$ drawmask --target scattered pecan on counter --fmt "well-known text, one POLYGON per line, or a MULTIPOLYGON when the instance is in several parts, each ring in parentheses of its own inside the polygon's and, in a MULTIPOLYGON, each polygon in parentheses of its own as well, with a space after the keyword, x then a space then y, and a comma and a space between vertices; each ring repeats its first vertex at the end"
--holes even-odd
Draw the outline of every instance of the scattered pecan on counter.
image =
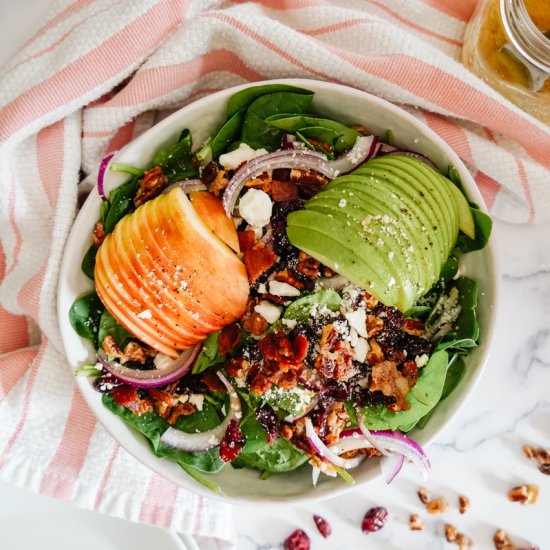
POLYGON ((534 458, 539 464, 538 468, 543 474, 550 475, 550 450, 541 447, 537 448, 532 447, 524 444, 523 451, 525 456, 530 459, 534 458))
POLYGON ((538 486, 530 484, 526 484, 526 485, 514 487, 508 493, 508 499, 513 502, 518 502, 523 505, 530 504, 535 504, 538 498, 539 490, 538 486))

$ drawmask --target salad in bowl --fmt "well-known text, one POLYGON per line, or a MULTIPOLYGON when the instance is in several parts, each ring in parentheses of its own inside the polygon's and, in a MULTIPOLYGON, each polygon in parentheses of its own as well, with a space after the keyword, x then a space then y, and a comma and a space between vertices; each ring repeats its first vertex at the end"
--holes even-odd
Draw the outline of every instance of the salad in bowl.
POLYGON ((83 393, 111 432, 150 467, 185 485, 193 484, 185 474, 209 490, 245 500, 255 495, 283 498, 316 492, 329 495, 332 477, 350 485, 373 475, 379 463, 389 483, 409 460, 425 475, 431 466, 422 444, 435 435, 457 407, 456 395, 476 381, 490 332, 492 257, 487 245, 492 224, 464 167, 448 148, 409 115, 370 95, 331 84, 309 81, 274 81, 223 92, 183 109, 119 152, 105 157, 99 170, 97 195, 88 200, 73 230, 61 274, 72 270, 73 292, 60 291, 61 325, 65 340, 80 340, 81 354, 69 353, 83 393), (75 252, 82 270, 74 275, 75 252))

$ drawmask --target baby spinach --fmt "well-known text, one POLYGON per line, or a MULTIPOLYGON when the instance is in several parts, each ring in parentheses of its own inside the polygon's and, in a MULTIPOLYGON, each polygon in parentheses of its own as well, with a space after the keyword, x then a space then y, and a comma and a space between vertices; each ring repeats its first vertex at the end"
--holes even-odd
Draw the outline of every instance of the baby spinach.
POLYGON ((482 249, 485 247, 489 239, 492 229, 493 223, 490 217, 476 207, 471 206, 470 209, 474 219, 475 229, 475 239, 471 239, 461 232, 459 234, 454 248, 452 252, 455 256, 482 249))
POLYGON ((308 456, 301 450, 296 447, 289 441, 283 437, 278 437, 272 446, 267 442, 267 433, 252 414, 241 422, 241 428, 246 438, 246 443, 243 449, 236 459, 232 461, 232 465, 237 468, 247 467, 270 473, 282 473, 294 470, 303 464, 308 460, 308 456))
POLYGON ((134 178, 121 185, 112 191, 109 196, 110 207, 106 215, 104 225, 106 233, 112 232, 116 224, 127 214, 131 212, 135 209, 134 204, 134 198, 138 190, 140 177, 136 176, 134 178))
POLYGON ((322 308, 326 307, 334 312, 339 310, 342 299, 338 293, 331 289, 324 289, 319 291, 299 298, 290 304, 284 313, 283 318, 289 320, 296 320, 300 322, 308 322, 313 312, 318 313, 322 308))
POLYGON ((193 165, 192 158, 192 136, 189 129, 183 129, 177 142, 157 152, 154 157, 152 163, 153 166, 160 166, 167 177, 169 182, 190 178, 198 175, 198 169, 193 165))
POLYGON ((363 418, 368 428, 375 430, 397 430, 403 427, 410 429, 411 425, 427 414, 440 400, 445 382, 448 363, 448 354, 444 351, 438 351, 431 355, 429 362, 420 371, 417 383, 410 391, 406 398, 411 409, 394 413, 383 407, 371 408, 367 407, 362 409, 363 418))
POLYGON ((132 339, 134 338, 131 333, 127 331, 124 327, 119 324, 109 311, 105 309, 102 314, 100 319, 98 331, 98 342, 101 346, 106 336, 112 336, 120 349, 124 349, 125 345, 132 339))
POLYGON ((245 111, 243 110, 237 112, 230 118, 224 124, 209 144, 212 152, 212 158, 217 159, 226 149, 234 141, 239 138, 245 115, 245 111))
POLYGON ((219 349, 218 342, 221 331, 209 334, 203 343, 203 346, 192 369, 192 374, 198 374, 213 366, 214 366, 224 363, 224 356, 219 353, 219 349))
POLYGON ((286 92, 308 96, 310 97, 309 101, 310 103, 314 93, 308 90, 284 84, 270 84, 268 85, 258 86, 247 88, 235 94, 229 99, 227 109, 227 118, 230 118, 239 111, 245 109, 250 105, 258 98, 263 95, 276 93, 277 92, 286 92))
POLYGON ((104 374, 104 371, 96 366, 96 364, 84 364, 74 370, 74 375, 76 376, 95 377, 104 374))
POLYGON ((81 264, 81 268, 84 274, 89 278, 93 280, 94 279, 95 261, 97 253, 98 248, 93 244, 92 244, 84 256, 81 264))
POLYGON ((69 320, 73 328, 79 336, 89 340, 97 347, 98 341, 98 333, 100 320, 104 310, 104 306, 95 291, 79 298, 73 303, 69 311, 69 320))

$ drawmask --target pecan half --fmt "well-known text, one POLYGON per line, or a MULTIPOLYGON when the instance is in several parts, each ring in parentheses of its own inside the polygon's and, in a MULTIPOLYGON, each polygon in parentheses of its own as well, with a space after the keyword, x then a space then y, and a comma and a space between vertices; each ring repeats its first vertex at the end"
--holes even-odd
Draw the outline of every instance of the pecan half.
POLYGON ((425 526, 423 522, 420 517, 416 514, 412 514, 409 518, 409 528, 414 531, 416 531, 423 530, 425 526))
POLYGON ((101 245, 104 240, 106 236, 106 234, 104 226, 101 222, 97 221, 94 227, 93 234, 93 241, 95 246, 98 247, 101 245))
POLYGON ((536 503, 538 498, 539 490, 538 486, 530 484, 526 484, 526 485, 514 487, 508 493, 508 497, 510 501, 514 502, 518 502, 523 505, 536 503))
POLYGON ((167 179, 163 174, 162 168, 159 166, 155 166, 145 172, 139 181, 139 188, 134 199, 134 205, 137 207, 159 194, 162 189, 167 185, 167 179))
POLYGON ((381 391, 385 396, 395 397, 396 402, 387 407, 394 412, 410 409, 410 405, 406 400, 406 396, 409 391, 409 381, 397 370, 397 363, 393 361, 382 361, 373 365, 371 374, 370 391, 381 391))

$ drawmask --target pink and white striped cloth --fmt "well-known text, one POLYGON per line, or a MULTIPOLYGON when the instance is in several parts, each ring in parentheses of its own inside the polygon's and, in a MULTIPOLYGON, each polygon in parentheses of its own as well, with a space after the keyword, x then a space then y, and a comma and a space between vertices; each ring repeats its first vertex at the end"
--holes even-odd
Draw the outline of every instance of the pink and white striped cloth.
POLYGON ((271 78, 302 77, 335 81, 368 91, 405 107, 442 136, 469 166, 494 216, 511 222, 547 222, 550 218, 550 129, 513 106, 460 65, 460 54, 465 27, 476 1, 470 0, 263 0, 254 2, 217 0, 60 0, 53 3, 47 21, 27 41, 0 74, 0 323, 0 476, 23 486, 108 513, 226 540, 232 536, 229 508, 192 495, 157 477, 121 450, 96 422, 78 393, 64 359, 56 317, 55 290, 61 256, 75 214, 81 174, 93 174, 106 151, 115 150, 152 125, 159 115, 227 86, 271 78))

